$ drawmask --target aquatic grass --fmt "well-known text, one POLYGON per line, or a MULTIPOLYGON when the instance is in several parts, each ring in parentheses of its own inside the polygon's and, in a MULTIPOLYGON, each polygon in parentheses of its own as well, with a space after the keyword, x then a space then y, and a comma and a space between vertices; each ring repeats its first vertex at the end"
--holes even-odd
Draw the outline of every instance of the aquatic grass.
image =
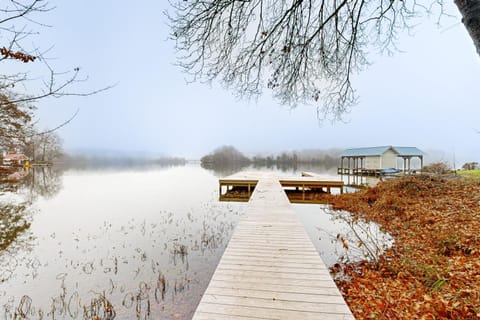
MULTIPOLYGON (((198 183, 213 185, 211 192, 198 193, 196 188, 193 193, 185 193, 185 199, 180 202, 162 198, 165 194, 170 195, 171 186, 167 189, 162 185, 170 183, 170 171, 127 174, 133 178, 139 177, 152 183, 135 184, 127 197, 117 197, 129 188, 123 184, 111 182, 118 178, 116 174, 100 175, 95 173, 87 175, 74 173, 68 177, 64 192, 39 204, 30 201, 25 211, 19 214, 32 226, 23 232, 10 244, 0 260, 0 279, 4 281, 1 293, 8 297, 8 301, 0 306, 1 319, 64 319, 105 320, 111 318, 115 311, 115 319, 168 319, 174 314, 182 318, 190 318, 208 282, 208 277, 213 271, 242 212, 237 209, 243 205, 217 202, 216 186, 202 170, 198 183), (87 191, 107 183, 108 188, 99 188, 103 198, 96 198, 96 192, 87 192, 93 205, 85 205, 85 201, 72 201, 69 191, 84 191, 83 182, 91 186, 87 191), (15 297, 12 289, 16 285, 21 291, 15 297), (57 277, 50 271, 57 266, 59 272, 57 277), (80 224, 74 227, 70 226, 72 219, 80 224), (48 247, 48 254, 44 255, 42 250, 48 247), (107 302, 101 297, 103 291, 107 302), (160 194, 161 190, 162 197, 150 196, 160 194)), ((22 202, 16 201, 15 205, 24 203, 23 195, 30 195, 19 190, 22 202)), ((191 169, 187 169, 188 176, 192 177, 191 169)), ((13 201, 7 198, 9 205, 13 205, 13 201)), ((10 220, 5 224, 10 230, 10 220)), ((23 225, 23 221, 18 220, 18 225, 23 225)))

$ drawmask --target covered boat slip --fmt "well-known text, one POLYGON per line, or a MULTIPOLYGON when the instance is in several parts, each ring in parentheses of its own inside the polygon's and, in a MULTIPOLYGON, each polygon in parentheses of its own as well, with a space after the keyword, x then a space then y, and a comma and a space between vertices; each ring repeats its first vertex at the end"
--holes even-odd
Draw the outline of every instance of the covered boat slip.
POLYGON ((336 172, 340 175, 351 175, 374 176, 379 176, 391 174, 396 174, 402 172, 405 174, 415 173, 423 168, 423 158, 425 153, 416 147, 386 146, 368 147, 347 149, 341 153, 341 157, 340 166, 336 172), (401 158, 403 166, 399 167, 398 162, 401 158), (416 166, 411 161, 417 161, 416 166))
MULTIPOLYGON (((322 198, 322 194, 330 194, 334 190, 342 194, 344 183, 341 181, 331 181, 325 180, 313 173, 307 172, 303 172, 301 177, 284 177, 277 179, 287 195, 288 199, 293 203, 326 203, 322 198)), ((269 173, 257 172, 241 172, 219 180, 219 201, 233 201, 248 202, 259 180, 265 177, 269 177, 269 173)))
POLYGON ((302 225, 292 207, 278 179, 274 175, 262 174, 256 181, 256 186, 253 192, 244 216, 237 226, 205 293, 194 315, 193 320, 214 319, 341 319, 354 319, 349 309, 302 225))

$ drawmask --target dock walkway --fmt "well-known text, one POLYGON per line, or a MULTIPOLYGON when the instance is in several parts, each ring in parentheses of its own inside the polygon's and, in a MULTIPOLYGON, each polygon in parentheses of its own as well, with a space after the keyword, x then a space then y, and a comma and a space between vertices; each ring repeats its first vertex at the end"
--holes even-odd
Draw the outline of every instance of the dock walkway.
MULTIPOLYGON (((301 177, 284 177, 277 179, 284 190, 287 194, 287 196, 291 203, 325 203, 320 194, 330 194, 333 188, 340 193, 343 193, 343 189, 344 185, 343 181, 336 181, 326 180, 313 173, 307 172, 303 172, 301 177)), ((256 186, 259 179, 269 173, 249 172, 240 172, 219 180, 219 197, 220 201, 233 201, 248 202, 252 193, 256 186)))
POLYGON ((237 226, 206 291, 194 315, 193 320, 218 319, 244 320, 253 319, 354 319, 349 309, 303 227, 292 207, 278 179, 272 175, 264 175, 259 179, 249 202, 245 215, 237 226))

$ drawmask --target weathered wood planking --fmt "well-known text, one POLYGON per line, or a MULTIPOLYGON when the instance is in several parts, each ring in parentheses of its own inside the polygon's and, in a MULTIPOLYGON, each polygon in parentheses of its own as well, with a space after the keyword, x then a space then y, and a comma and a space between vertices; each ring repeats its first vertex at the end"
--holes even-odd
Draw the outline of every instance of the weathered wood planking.
MULTIPOLYGON (((279 180, 280 184, 285 190, 291 203, 325 203, 321 196, 322 193, 331 193, 332 189, 338 190, 342 194, 344 185, 343 181, 330 181, 322 180, 320 176, 309 172, 303 172, 301 177, 284 177, 279 180)), ((259 179, 268 175, 264 173, 246 172, 240 172, 219 180, 219 201, 231 201, 248 202, 251 195, 259 179)))
POLYGON ((203 297, 193 316, 193 320, 216 319, 247 320, 252 319, 354 319, 349 309, 303 227, 292 208, 286 195, 276 177, 264 174, 259 180, 250 200, 244 218, 239 222, 203 297))

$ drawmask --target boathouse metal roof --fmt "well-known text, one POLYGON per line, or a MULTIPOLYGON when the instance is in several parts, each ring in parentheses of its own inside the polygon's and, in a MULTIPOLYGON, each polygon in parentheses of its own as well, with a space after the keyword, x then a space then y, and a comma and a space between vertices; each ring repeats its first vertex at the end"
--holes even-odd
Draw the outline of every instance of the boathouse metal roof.
POLYGON ((396 147, 396 146, 392 148, 399 153, 399 156, 421 156, 425 155, 425 153, 419 149, 415 147, 396 147))
POLYGON ((352 157, 375 156, 381 156, 390 149, 396 153, 400 156, 423 156, 425 153, 417 148, 415 147, 408 147, 386 146, 381 146, 377 147, 373 147, 357 148, 348 149, 341 153, 340 157, 352 157))
POLYGON ((343 152, 342 152, 341 156, 344 157, 349 157, 370 156, 379 156, 383 154, 392 147, 390 146, 379 146, 381 147, 376 147, 356 148, 348 149, 343 152))

